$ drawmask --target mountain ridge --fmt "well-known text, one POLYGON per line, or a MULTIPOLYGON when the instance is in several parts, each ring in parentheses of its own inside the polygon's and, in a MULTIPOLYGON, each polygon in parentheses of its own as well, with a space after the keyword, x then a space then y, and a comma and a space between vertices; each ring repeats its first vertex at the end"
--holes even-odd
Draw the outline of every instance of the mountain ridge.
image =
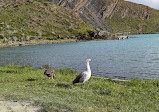
MULTIPOLYGON (((83 20, 91 26, 95 28, 99 28, 99 29, 108 31, 109 32, 115 32, 113 33, 121 32, 120 29, 114 28, 114 26, 115 24, 111 25, 112 19, 111 21, 112 17, 114 19, 117 14, 119 15, 115 18, 119 18, 121 23, 126 24, 124 23, 123 23, 121 19, 123 19, 127 18, 131 16, 133 21, 135 18, 142 23, 142 24, 137 27, 130 30, 124 30, 123 32, 128 31, 128 32, 139 33, 146 33, 153 32, 153 31, 155 28, 148 32, 149 31, 145 31, 143 26, 141 25, 143 24, 149 27, 150 23, 152 23, 153 19, 155 18, 154 15, 156 15, 156 18, 155 20, 158 25, 159 21, 156 20, 159 19, 159 11, 143 5, 130 2, 122 0, 64 0, 66 1, 60 0, 49 0, 49 1, 61 6, 72 9, 73 10, 78 13, 83 20), (147 22, 150 21, 152 21, 151 22, 147 22)), ((126 22, 129 24, 125 26, 127 27, 132 27, 130 22, 126 22)), ((154 25, 154 24, 150 26, 151 27, 155 26, 154 25)), ((118 24, 116 21, 116 26, 118 24)), ((137 22, 136 26, 138 24, 137 22)))

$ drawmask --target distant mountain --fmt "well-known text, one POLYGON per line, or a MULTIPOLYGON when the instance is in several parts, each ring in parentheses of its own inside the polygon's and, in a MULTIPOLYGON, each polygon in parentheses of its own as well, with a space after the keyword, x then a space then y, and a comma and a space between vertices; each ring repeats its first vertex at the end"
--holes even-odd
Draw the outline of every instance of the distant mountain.
POLYGON ((118 32, 123 32, 142 33, 146 33, 159 32, 159 11, 146 6, 133 3, 122 0, 48 0, 58 5, 63 6, 69 8, 78 13, 83 20, 90 25, 95 28, 97 28, 111 32, 117 33, 118 32))

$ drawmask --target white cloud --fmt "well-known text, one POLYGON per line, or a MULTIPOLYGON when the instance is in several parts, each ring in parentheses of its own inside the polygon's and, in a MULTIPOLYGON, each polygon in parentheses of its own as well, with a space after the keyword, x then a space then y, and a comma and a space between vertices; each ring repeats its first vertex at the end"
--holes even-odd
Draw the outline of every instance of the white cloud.
POLYGON ((126 0, 124 1, 129 1, 134 2, 139 4, 143 4, 156 9, 159 9, 159 0, 126 0))

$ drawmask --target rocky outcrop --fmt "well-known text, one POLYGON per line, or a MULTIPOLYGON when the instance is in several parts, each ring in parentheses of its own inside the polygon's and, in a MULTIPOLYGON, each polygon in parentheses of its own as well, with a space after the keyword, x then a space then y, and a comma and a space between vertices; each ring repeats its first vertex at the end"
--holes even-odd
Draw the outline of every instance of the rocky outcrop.
POLYGON ((105 13, 102 13, 105 11, 105 7, 106 3, 101 0, 48 0, 58 5, 60 5, 71 9, 77 12, 84 21, 93 27, 105 30, 106 30, 110 29, 108 28, 106 23, 103 17, 104 15, 105 17, 105 13))
POLYGON ((130 16, 139 18, 143 20, 148 20, 151 16, 151 8, 141 5, 136 7, 134 3, 127 2, 122 0, 48 0, 58 5, 66 7, 71 9, 77 12, 84 21, 93 27, 98 28, 104 30, 111 31, 111 30, 105 21, 106 18, 111 18, 113 17, 115 13, 120 13, 120 18, 124 18, 129 15, 130 16))
POLYGON ((150 19, 151 14, 151 10, 153 10, 147 6, 139 5, 136 4, 123 1, 120 1, 117 6, 115 12, 120 12, 121 13, 120 17, 123 18, 125 18, 127 15, 131 15, 133 17, 137 17, 143 20, 147 20, 150 19))
POLYGON ((113 0, 106 6, 105 7, 102 13, 100 14, 102 14, 102 18, 105 19, 107 17, 112 17, 117 5, 118 1, 119 0, 113 0))

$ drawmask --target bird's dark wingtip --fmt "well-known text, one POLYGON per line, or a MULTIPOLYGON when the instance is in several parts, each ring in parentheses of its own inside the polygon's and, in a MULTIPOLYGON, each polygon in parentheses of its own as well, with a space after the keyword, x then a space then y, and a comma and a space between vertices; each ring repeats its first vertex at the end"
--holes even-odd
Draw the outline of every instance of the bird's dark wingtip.
POLYGON ((75 82, 75 81, 73 81, 72 83, 74 86, 75 82))

